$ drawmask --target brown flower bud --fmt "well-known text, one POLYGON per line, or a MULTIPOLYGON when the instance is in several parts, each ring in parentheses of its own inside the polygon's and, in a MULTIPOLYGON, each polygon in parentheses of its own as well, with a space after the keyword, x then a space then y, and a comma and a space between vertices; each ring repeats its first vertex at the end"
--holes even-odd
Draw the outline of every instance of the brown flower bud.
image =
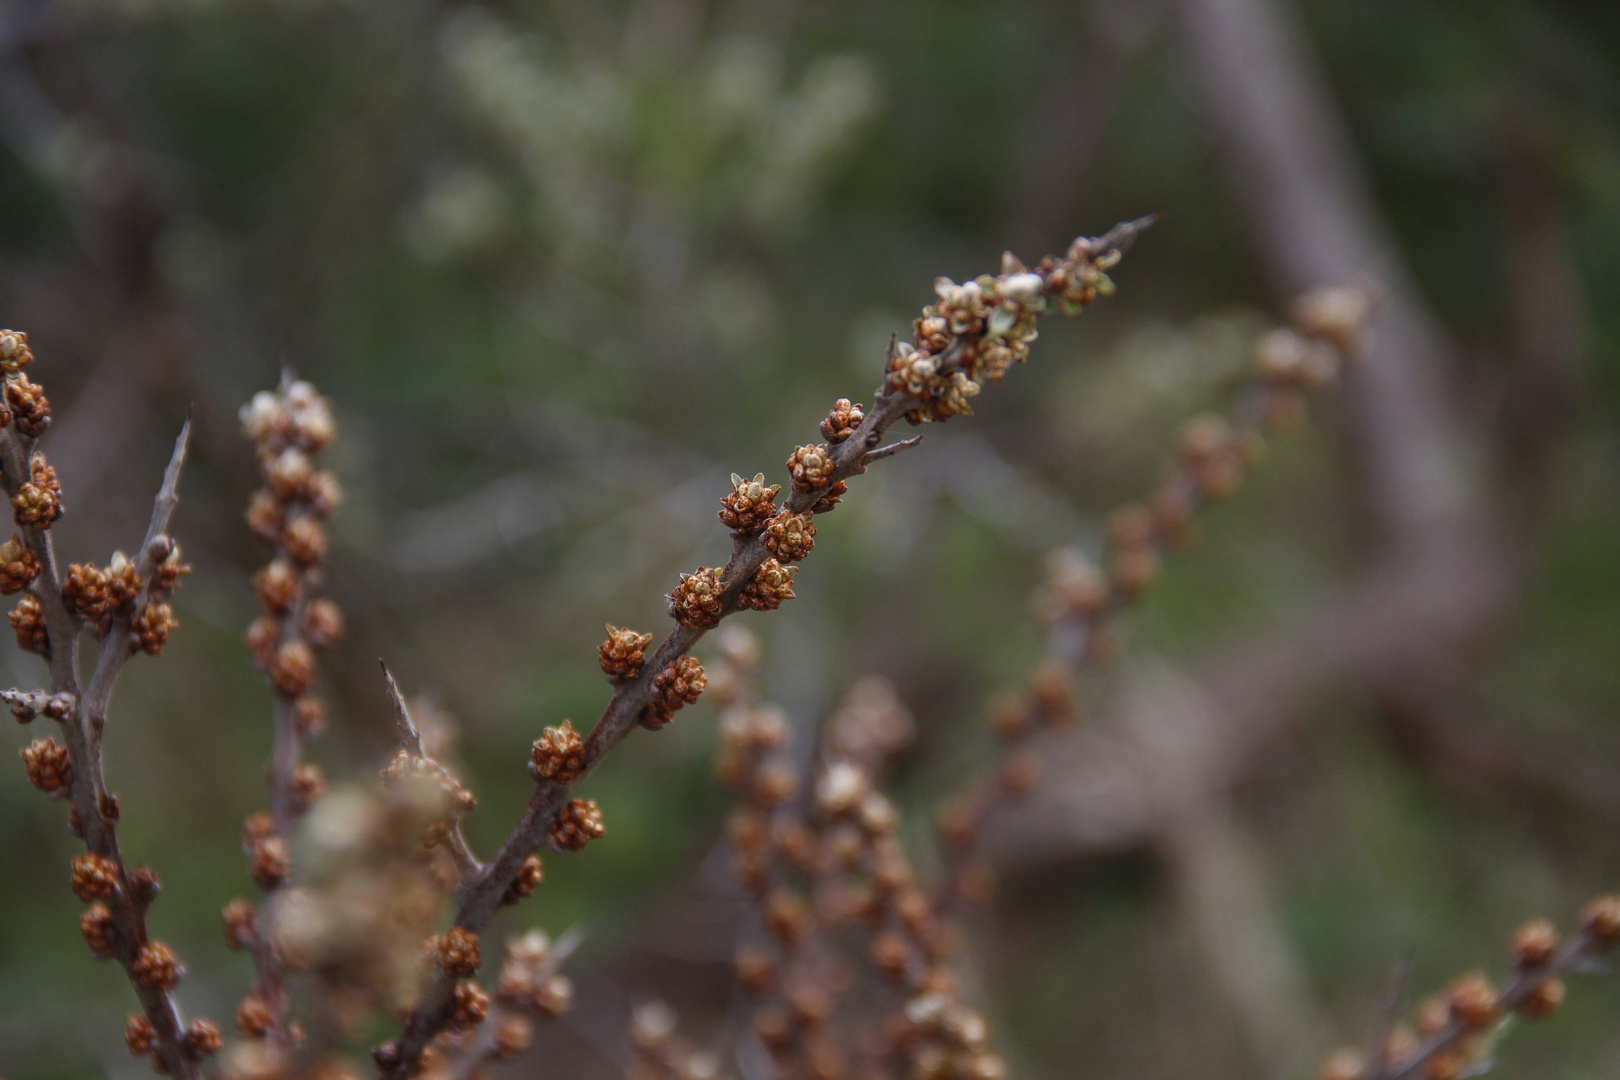
POLYGON ((530 855, 525 859, 512 883, 508 888, 503 900, 507 904, 513 904, 530 896, 543 881, 543 862, 537 855, 530 855))
POLYGON ((304 498, 312 513, 321 519, 329 518, 341 504, 344 496, 341 487, 335 477, 330 472, 320 471, 310 476, 304 487, 304 498))
POLYGON ((724 612, 724 587, 721 581, 721 570, 699 566, 693 573, 681 575, 680 583, 669 596, 669 614, 682 625, 697 628, 707 628, 717 625, 724 612))
MULTIPOLYGON (((144 584, 139 575, 136 564, 121 551, 115 551, 105 572, 109 602, 113 609, 120 609, 136 601, 144 584)), ((160 577, 164 576, 163 566, 178 550, 167 537, 160 536, 154 542, 154 546, 167 545, 165 559, 159 561, 160 577)), ((177 585, 179 576, 190 572, 190 567, 176 563, 168 573, 173 584, 167 591, 173 591, 173 585, 177 585)))
POLYGON ((532 749, 532 773, 536 779, 545 779, 561 784, 572 784, 578 777, 585 767, 585 753, 583 739, 572 729, 571 721, 565 720, 562 725, 545 729, 542 738, 534 742, 532 749))
POLYGON ((14 510, 14 519, 19 526, 34 526, 47 530, 63 513, 59 494, 51 488, 32 481, 22 484, 11 500, 14 510))
POLYGON ((796 598, 791 585, 799 570, 797 566, 783 566, 776 558, 767 558, 755 573, 754 577, 738 596, 739 606, 752 610, 775 610, 786 600, 796 598))
POLYGON ((68 750, 51 737, 34 740, 30 745, 18 752, 24 762, 31 783, 40 790, 53 795, 67 791, 72 779, 71 759, 68 750))
POLYGON ((841 398, 837 400, 826 418, 821 421, 820 428, 821 432, 829 444, 835 444, 843 441, 855 433, 865 419, 864 408, 861 404, 854 404, 848 399, 841 398))
POLYGON ((459 984, 455 987, 451 1010, 446 1023, 448 1030, 459 1032, 471 1031, 482 1023, 487 1015, 489 1003, 489 995, 475 983, 467 982, 459 984))
POLYGON ((566 975, 556 974, 546 980, 535 990, 532 1001, 533 1006, 544 1015, 555 1017, 569 1011, 573 1004, 574 988, 572 981, 566 975))
POLYGON ((293 704, 293 719, 295 728, 301 739, 309 739, 317 737, 326 729, 326 707, 320 698, 307 694, 297 698, 293 704))
MULTIPOLYGON (((166 596, 178 589, 181 579, 192 572, 191 565, 182 561, 180 548, 176 543, 163 559, 157 562, 155 588, 166 596)), ((113 586, 115 596, 120 596, 127 591, 131 600, 139 587, 139 581, 134 564, 130 562, 123 574, 124 579, 121 585, 115 582, 113 586)), ((115 553, 115 564, 119 561, 115 553)))
POLYGON ((131 1054, 138 1057, 148 1053, 156 1043, 158 1036, 157 1028, 146 1016, 138 1014, 130 1014, 126 1020, 125 1042, 131 1054))
POLYGON ((244 847, 250 847, 254 844, 275 835, 276 831, 274 821, 269 813, 260 811, 251 814, 244 820, 243 837, 244 847))
POLYGON ((1521 926, 1514 935, 1512 948, 1516 961, 1523 967, 1538 967, 1550 962, 1557 953, 1560 943, 1560 935, 1551 922, 1545 919, 1534 919, 1521 926))
POLYGON ((276 1013, 269 1003, 262 998, 251 995, 242 999, 237 1008, 235 1021, 238 1032, 249 1038, 261 1039, 267 1036, 276 1025, 276 1013))
POLYGON ((1592 937, 1597 944, 1604 947, 1611 947, 1620 941, 1620 894, 1611 894, 1599 897, 1588 904, 1582 914, 1581 924, 1584 931, 1592 937))
POLYGON ((797 892, 782 888, 772 892, 766 901, 763 913, 766 925, 772 934, 787 945, 797 941, 809 930, 813 918, 811 910, 804 897, 797 892))
POLYGON ((809 515, 783 513, 770 523, 764 531, 764 541, 768 549, 782 562, 793 562, 804 558, 812 550, 817 530, 809 515))
POLYGON ((1111 580, 1120 593, 1128 597, 1136 597, 1157 579, 1160 566, 1158 557, 1153 550, 1146 548, 1120 550, 1116 553, 1111 568, 1111 580))
POLYGON ((826 489, 811 509, 812 514, 824 514, 829 512, 837 506, 848 489, 847 484, 843 481, 839 481, 826 489))
POLYGON ((143 987, 170 991, 177 985, 184 973, 184 968, 170 948, 162 942, 151 941, 141 947, 132 966, 132 976, 137 984, 143 987))
POLYGON ((161 884, 157 874, 150 866, 138 865, 127 874, 127 881, 131 894, 136 901, 143 906, 148 905, 156 899, 161 889, 161 884))
POLYGON ((446 974, 455 979, 465 979, 476 973, 481 964, 480 938, 477 933, 458 926, 453 926, 444 934, 433 939, 433 953, 435 960, 446 974))
POLYGON ((101 624, 101 632, 105 632, 104 620, 112 604, 107 573, 93 564, 72 564, 62 583, 61 588, 63 599, 69 609, 93 625, 101 624))
POLYGON ((189 1025, 184 1038, 185 1049, 194 1058, 198 1059, 218 1053, 224 1046, 223 1036, 217 1026, 210 1020, 199 1018, 189 1025))
POLYGON ((700 662, 690 656, 683 656, 656 676, 653 685, 655 697, 644 709, 641 721, 643 726, 654 729, 664 726, 683 705, 695 703, 707 685, 707 676, 700 662))
POLYGON ((132 622, 131 627, 137 648, 152 656, 160 653, 172 633, 180 625, 168 603, 151 603, 142 608, 132 622))
POLYGON ((15 533, 4 545, 0 545, 0 593, 11 595, 29 587, 39 575, 41 566, 30 551, 22 545, 15 533))
POLYGON ((94 853, 86 853, 75 857, 72 864, 71 888, 80 900, 87 903, 93 900, 112 898, 119 890, 118 868, 112 860, 94 853))
POLYGON ((278 836, 268 836, 252 844, 249 850, 250 860, 250 873, 256 883, 266 891, 274 889, 284 881, 290 872, 290 854, 285 840, 278 836))
POLYGON ((282 642, 276 650, 268 666, 268 675, 278 691, 290 697, 297 697, 305 693, 313 683, 315 675, 315 658, 310 646, 300 640, 282 642))
POLYGON ((1477 1031, 1493 1025, 1500 1015, 1500 1001, 1496 989, 1482 973, 1475 972, 1459 977, 1450 987, 1448 994, 1452 1016, 1468 1030, 1477 1031))
POLYGON ((81 915, 80 924, 81 933, 91 952, 99 958, 106 958, 113 955, 115 930, 112 913, 105 905, 97 902, 81 915))
POLYGON ((256 941, 256 912, 248 901, 238 898, 228 903, 222 911, 222 918, 227 946, 235 951, 251 947, 256 941))
POLYGON ((599 647, 599 660, 601 668, 610 681, 621 681, 635 678, 639 673, 645 658, 645 650, 652 640, 652 635, 639 633, 627 628, 619 628, 607 623, 607 638, 599 647))
POLYGON ((719 519, 737 535, 752 535, 759 531, 779 513, 774 501, 781 489, 779 485, 765 485, 763 473, 759 473, 750 481, 736 474, 731 475, 732 493, 722 498, 719 519))
POLYGON ((5 400, 19 431, 28 438, 37 438, 44 434, 51 421, 51 411, 50 404, 41 386, 31 382, 24 375, 5 380, 5 400))
POLYGON ((787 461, 794 488, 801 491, 810 491, 827 486, 833 479, 833 463, 826 445, 798 446, 787 461))
POLYGON ((271 491, 259 488, 252 493, 245 516, 251 530, 262 539, 269 541, 276 541, 284 530, 285 510, 283 503, 271 491))
POLYGON ((575 799, 560 809, 550 827, 549 834, 552 844, 560 850, 580 851, 592 840, 606 835, 600 810, 595 801, 575 799))
POLYGON ((28 344, 28 336, 26 332, 6 329, 0 331, 0 371, 7 375, 14 375, 34 360, 28 344))
POLYGON ((1470 1063, 1467 1055, 1460 1050, 1453 1049, 1438 1052, 1431 1056, 1424 1065, 1424 1075, 1430 1080, 1461 1080, 1467 1073, 1470 1063))
POLYGON ((294 809, 301 813, 306 811, 318 801, 327 789, 324 775, 320 767, 313 763, 305 763, 297 766, 294 770, 289 783, 294 809))
POLYGON ((533 1034, 532 1025, 524 1016, 509 1014, 502 1018, 496 1029, 493 1042, 493 1051, 496 1058, 505 1060, 516 1057, 529 1048, 532 1043, 533 1034))
POLYGON ((304 566, 312 566, 324 561, 328 547, 328 540, 324 529, 316 519, 307 516, 297 518, 286 526, 280 538, 283 549, 294 562, 304 566))
POLYGON ((268 667, 279 644, 281 632, 281 625, 277 620, 269 616, 259 616, 250 626, 245 636, 245 641, 249 648, 256 665, 262 668, 268 667))
POLYGON ((303 628, 303 637, 314 648, 321 649, 328 648, 342 638, 345 628, 344 618, 338 605, 329 599, 322 598, 312 601, 305 610, 303 628))
POLYGON ((1566 992, 1563 982, 1556 978, 1548 978, 1540 981, 1521 1002, 1516 1011, 1530 1019, 1545 1019, 1558 1012, 1564 1001, 1566 992))
POLYGON ((288 560, 278 557, 255 573, 254 581, 257 598, 267 613, 278 615, 287 613, 296 602, 302 583, 300 574, 288 560))

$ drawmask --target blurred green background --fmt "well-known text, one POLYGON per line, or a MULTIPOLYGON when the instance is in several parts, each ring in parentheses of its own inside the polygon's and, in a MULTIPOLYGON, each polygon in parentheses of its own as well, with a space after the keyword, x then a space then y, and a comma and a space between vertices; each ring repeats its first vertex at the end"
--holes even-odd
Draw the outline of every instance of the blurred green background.
MULTIPOLYGON (((221 942, 217 909, 252 890, 238 846, 241 817, 263 805, 270 702, 240 639, 254 612, 250 573, 266 557, 240 519, 256 474, 234 410, 289 363, 332 399, 342 435, 327 457, 347 490, 327 579, 352 628, 321 668, 335 723, 313 752, 334 779, 369 777, 390 750, 376 657, 461 722, 460 769, 481 802, 468 827, 487 853, 527 796, 526 747, 547 723, 592 721, 608 696, 593 655, 604 621, 663 633, 662 597, 682 569, 723 560, 729 540, 712 515, 731 471, 784 481, 783 461, 838 395, 869 401, 890 332, 905 332, 935 278, 991 271, 1008 245, 1028 260, 1142 212, 1168 214, 1115 273, 1120 293, 1075 320, 1048 319, 1030 364, 976 400, 976 412, 854 484, 781 612, 742 617, 764 639, 763 689, 807 731, 859 675, 889 676, 917 714, 922 735, 893 778, 925 865, 930 810, 985 758, 984 700, 1027 676, 1044 644, 1028 600, 1052 546, 1098 547, 1103 513, 1156 480, 1184 416, 1225 405, 1254 335, 1283 311, 1242 208, 1176 3, 791 0, 440 4, 417 0, 0 0, 0 323, 28 331, 58 419, 45 444, 67 493, 59 556, 100 561, 138 541, 174 431, 195 402, 198 438, 174 529, 195 568, 176 603, 183 626, 160 659, 132 662, 115 699, 106 770, 124 805, 124 852, 164 877, 152 924, 188 961, 187 1010, 227 1020, 251 973, 221 942)), ((1465 658, 1463 708, 1509 759, 1532 746, 1554 780, 1531 790, 1427 751, 1378 694, 1351 685, 1319 694, 1229 801, 1263 857, 1277 919, 1304 981, 1312 1051, 1363 1038, 1407 950, 1420 994, 1477 964, 1501 971, 1511 928, 1535 913, 1567 922, 1584 897, 1620 882, 1620 109, 1620 6, 1555 0, 1276 0, 1273 11, 1301 26, 1299 61, 1322 78, 1418 290, 1456 343, 1442 376, 1493 532, 1511 552, 1510 588, 1465 658), (1525 364, 1538 327, 1558 343, 1550 419, 1526 430, 1512 419, 1539 386, 1525 364)), ((1152 847, 1025 865, 973 930, 974 988, 1018 1077, 1310 1076, 1311 1059, 1278 1061, 1253 1044, 1152 847)), ((723 1021, 729 921, 711 706, 699 704, 659 736, 636 734, 589 783, 611 833, 582 856, 549 856, 547 885, 501 928, 587 926, 578 1011, 510 1075, 611 1076, 627 1001, 676 995, 701 1042, 723 1021)), ((1206 516, 1200 550, 1176 562, 1124 630, 1130 657, 1191 667, 1356 585, 1376 540, 1341 399, 1329 396, 1304 432, 1275 444, 1248 488, 1206 516)), ((120 1043, 130 988, 78 940, 65 809, 31 790, 13 752, 40 731, 12 728, 0 773, 0 1073, 13 1080, 140 1074, 120 1043)), ((1582 978, 1564 1014, 1504 1045, 1502 1075, 1575 1080, 1620 1075, 1620 985, 1582 978)), ((31 689, 44 668, 6 643, 0 680, 31 689)), ((1120 674, 1087 691, 1105 724, 1120 674)))

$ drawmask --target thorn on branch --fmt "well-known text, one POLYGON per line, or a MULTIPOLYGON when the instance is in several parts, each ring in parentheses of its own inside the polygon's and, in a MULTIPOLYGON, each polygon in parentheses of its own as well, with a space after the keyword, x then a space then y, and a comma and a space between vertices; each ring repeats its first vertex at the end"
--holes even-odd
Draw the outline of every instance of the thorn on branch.
POLYGON ((863 455, 861 462, 863 468, 875 462, 895 455, 919 444, 922 440, 922 435, 914 437, 884 446, 870 451, 863 455))

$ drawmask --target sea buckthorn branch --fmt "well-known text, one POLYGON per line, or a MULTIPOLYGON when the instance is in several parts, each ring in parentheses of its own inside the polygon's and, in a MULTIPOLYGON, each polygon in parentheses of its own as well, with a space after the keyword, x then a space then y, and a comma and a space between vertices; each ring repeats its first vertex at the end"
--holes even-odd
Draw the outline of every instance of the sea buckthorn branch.
POLYGON ((977 841, 988 817, 1029 793, 1039 780, 1039 761, 1029 748, 1038 733, 1076 722, 1080 709, 1073 682, 1086 668, 1107 665, 1117 650, 1111 623, 1155 581, 1163 560, 1196 544, 1194 515, 1203 505, 1234 495, 1263 448, 1262 429, 1287 429, 1303 422, 1309 395, 1334 383, 1343 367, 1355 361, 1381 292, 1368 280, 1308 293, 1293 305, 1288 325, 1268 332, 1256 341, 1254 374, 1239 394, 1231 420, 1211 413, 1194 418, 1182 428, 1175 462, 1146 503, 1121 506, 1108 519, 1108 566, 1100 572, 1075 550, 1057 551, 1039 600, 1051 624, 1045 661, 1034 671, 1025 693, 999 696, 990 709, 990 723, 1001 744, 998 761, 962 795, 945 807, 939 821, 945 856, 939 902, 944 912, 987 895, 990 875, 974 860, 977 841))
MULTIPOLYGON (((780 562, 771 545, 781 548, 790 538, 766 527, 787 515, 803 519, 832 509, 846 489, 845 481, 905 445, 881 445, 885 431, 902 417, 917 425, 972 412, 967 400, 980 391, 980 381, 999 381, 1011 365, 1025 360, 1038 316, 1052 304, 1071 315, 1114 288, 1106 273, 1157 216, 1120 223, 1100 237, 1076 239, 1062 258, 1047 255, 1032 272, 1008 252, 1000 274, 959 285, 942 278, 934 283, 940 300, 913 323, 913 343, 892 343, 885 378, 869 411, 841 398, 821 425, 827 443, 798 447, 788 461, 794 488, 784 507, 765 514, 776 494, 767 487, 742 507, 750 512, 733 527, 735 545, 724 569, 702 568, 684 577, 669 599, 678 626, 666 636, 649 662, 614 678, 616 688, 601 719, 584 741, 579 767, 566 778, 538 776, 535 792, 503 846, 475 880, 461 886, 456 925, 476 934, 491 920, 530 855, 549 837, 557 840, 559 816, 569 820, 586 812, 572 796, 573 787, 645 717, 657 725, 671 674, 705 632, 729 614, 742 609, 769 610, 792 597, 791 581, 798 568, 780 562)), ((378 1048, 374 1055, 385 1076, 402 1079, 417 1071, 422 1049, 444 1024, 452 1009, 455 980, 436 970, 404 1022, 400 1038, 378 1048)), ((755 493, 739 476, 724 506, 731 512, 734 498, 755 493)), ((801 539, 812 535, 807 520, 797 520, 801 539)), ((586 821, 599 830, 599 814, 586 821)))
MULTIPOLYGON (((304 744, 325 728, 325 704, 310 691, 315 677, 315 650, 331 645, 343 632, 342 612, 331 600, 314 596, 329 543, 322 523, 341 502, 341 491, 331 474, 316 469, 313 455, 328 446, 337 433, 328 402, 311 385, 285 372, 276 392, 260 391, 239 413, 244 434, 254 445, 263 485, 251 495, 245 519, 255 534, 274 545, 275 555, 253 578, 262 612, 245 635, 255 663, 264 672, 273 696, 273 744, 266 776, 270 793, 270 812, 250 815, 244 825, 243 844, 252 878, 269 899, 288 882, 291 874, 291 833, 298 820, 325 792, 325 778, 317 764, 301 762, 304 744)), ((246 901, 236 900, 224 912, 228 943, 251 950, 257 983, 238 1008, 237 1027, 247 1037, 263 1040, 272 1054, 303 1042, 300 1026, 289 1021, 284 966, 267 933, 259 931, 256 914, 246 901)))
POLYGON ((39 739, 23 753, 32 781, 57 798, 65 794, 72 807, 72 830, 86 842, 87 852, 74 859, 72 883, 75 893, 90 906, 80 921, 84 938, 97 957, 116 957, 131 981, 144 1011, 130 1015, 125 1036, 132 1054, 150 1054, 156 1067, 183 1080, 202 1076, 201 1061, 221 1047, 217 1026, 202 1018, 186 1026, 172 992, 185 970, 169 947, 149 937, 145 914, 161 886, 150 867, 127 868, 118 841, 119 802, 105 785, 100 743, 117 674, 136 650, 157 654, 176 625, 165 599, 187 570, 166 530, 178 500, 178 483, 189 443, 190 419, 183 425, 157 495, 147 532, 135 561, 118 554, 105 571, 90 564, 72 567, 66 594, 48 528, 61 513, 61 494, 55 475, 35 445, 49 423, 51 409, 42 389, 21 372, 33 359, 24 333, 0 330, 0 369, 4 375, 4 405, 0 405, 0 462, 19 534, 0 549, 5 592, 28 591, 10 617, 22 648, 45 655, 51 675, 51 691, 11 691, 3 695, 19 722, 28 723, 41 714, 57 722, 67 746, 39 739), (81 683, 78 652, 80 631, 88 628, 102 643, 88 686, 81 683))
POLYGON ((541 930, 532 930, 507 942, 505 963, 487 1016, 475 1031, 454 1038, 435 1048, 435 1072, 450 1080, 475 1080, 483 1065, 520 1056, 533 1042, 533 1019, 553 1020, 573 1007, 574 983, 560 969, 584 940, 585 932, 576 926, 554 942, 541 930))
POLYGON ((1483 973, 1475 972, 1456 979, 1447 991, 1418 1005, 1415 1032, 1401 1024, 1381 1033, 1382 1051, 1371 1055, 1375 1060, 1369 1065, 1366 1056, 1350 1050, 1337 1051, 1323 1064, 1322 1080, 1410 1080, 1421 1075, 1428 1080, 1457 1080, 1489 1070, 1491 1050, 1505 1033, 1511 1016, 1545 1020, 1559 1010, 1565 998, 1564 975, 1595 969, 1598 958, 1620 946, 1620 895, 1604 895, 1590 902, 1582 913, 1579 930, 1568 943, 1561 943, 1557 930, 1545 919, 1535 919, 1521 926, 1513 937, 1514 973, 1494 986, 1483 973))

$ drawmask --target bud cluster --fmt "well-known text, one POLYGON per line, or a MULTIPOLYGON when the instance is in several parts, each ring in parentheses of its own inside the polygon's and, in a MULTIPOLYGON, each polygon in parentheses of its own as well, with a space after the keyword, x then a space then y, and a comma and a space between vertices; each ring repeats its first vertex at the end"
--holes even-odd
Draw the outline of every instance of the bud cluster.
POLYGON ((593 800, 574 799, 561 808, 549 826, 549 840, 559 850, 582 851, 590 841, 604 836, 606 832, 600 809, 593 800))
POLYGON ((644 709, 640 721, 643 726, 653 730, 663 727, 673 718, 674 713, 685 705, 696 703, 707 686, 708 680, 702 664, 694 657, 684 656, 660 672, 655 678, 653 685, 654 697, 644 709))

